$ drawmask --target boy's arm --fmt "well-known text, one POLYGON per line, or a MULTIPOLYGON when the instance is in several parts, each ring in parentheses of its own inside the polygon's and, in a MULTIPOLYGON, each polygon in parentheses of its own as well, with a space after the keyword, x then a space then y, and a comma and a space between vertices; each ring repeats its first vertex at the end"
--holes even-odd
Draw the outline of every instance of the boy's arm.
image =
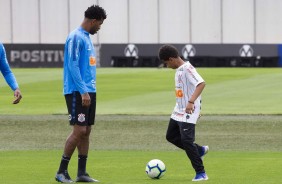
POLYGON ((193 94, 190 99, 189 98, 188 104, 185 110, 187 112, 185 113, 192 114, 194 111, 194 103, 196 99, 200 96, 205 86, 205 82, 201 82, 203 83, 200 83, 197 85, 195 90, 193 94))

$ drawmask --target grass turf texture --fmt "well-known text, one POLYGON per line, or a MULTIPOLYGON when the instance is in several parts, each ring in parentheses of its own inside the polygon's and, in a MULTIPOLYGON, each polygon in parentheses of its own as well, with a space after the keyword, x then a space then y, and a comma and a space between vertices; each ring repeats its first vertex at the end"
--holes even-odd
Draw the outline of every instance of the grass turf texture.
MULTIPOLYGON (((165 141, 165 133, 169 115, 174 105, 174 71, 169 69, 99 68, 97 77, 98 95, 98 110, 97 123, 91 136, 91 149, 87 168, 90 174, 104 183, 113 184, 149 184, 153 183, 172 184, 191 183, 194 172, 184 153, 165 141), (151 180, 145 174, 145 164, 154 157, 163 160, 167 167, 167 174, 160 180, 151 180), (142 115, 116 115, 118 114, 144 114, 142 115)), ((207 85, 203 95, 203 116, 197 127, 197 143, 202 144, 208 144, 211 150, 204 161, 210 179, 207 183, 262 184, 280 183, 280 171, 282 163, 281 148, 282 137, 281 133, 282 129, 281 115, 254 115, 258 114, 281 114, 282 75, 281 68, 198 68, 199 73, 205 78, 207 85), (227 114, 250 114, 248 115, 225 115, 227 114)), ((22 102, 17 105, 11 105, 13 95, 1 77, 0 84, 1 88, 0 105, 0 183, 8 184, 29 183, 43 184, 55 183, 54 178, 61 156, 65 139, 71 130, 67 125, 66 107, 62 93, 62 69, 13 69, 20 85, 24 97, 22 102)), ((71 177, 75 179, 77 165, 76 152, 69 166, 71 177)))
MULTIPOLYGON (((198 68, 199 72, 206 81, 207 85, 202 95, 203 103, 202 114, 281 114, 282 104, 282 84, 281 80, 282 76, 282 68, 198 68)), ((174 86, 174 70, 169 69, 127 68, 98 68, 97 73, 97 85, 98 91, 97 96, 98 100, 97 109, 97 114, 170 114, 175 103, 174 86)), ((21 88, 24 97, 22 102, 16 106, 12 105, 13 95, 1 77, 0 84, 1 88, 0 105, 0 114, 66 114, 66 109, 64 99, 62 93, 62 69, 13 69, 21 88)))
MULTIPOLYGON (((93 177, 106 184, 180 184, 195 183, 190 180, 194 177, 194 172, 190 166, 183 152, 174 152, 164 151, 160 152, 136 151, 91 151, 89 155, 88 163, 87 167, 93 177), (162 159, 166 165, 167 171, 163 178, 159 180, 154 180, 147 177, 145 173, 145 166, 148 161, 156 157, 162 159)), ((279 174, 282 162, 281 153, 234 152, 211 152, 205 159, 206 169, 210 178, 206 183, 213 184, 229 183, 234 184, 276 184, 281 182, 281 178, 279 174)), ((6 165, 0 168, 1 173, 0 180, 2 184, 54 184, 59 183, 54 180, 55 171, 59 162, 60 152, 56 151, 26 151, 16 152, 11 151, 7 152, 0 152, 1 165, 6 165)), ((70 175, 74 180, 76 175, 77 159, 73 159, 70 163, 69 170, 70 175)))
MULTIPOLYGON (((194 177, 194 172, 184 152, 167 143, 164 138, 168 120, 168 116, 120 115, 99 115, 91 137, 91 143, 87 169, 92 176, 107 184, 149 184, 153 183, 172 184, 192 183, 191 179, 194 177), (166 164, 167 172, 163 178, 158 181, 148 178, 145 173, 145 164, 153 158, 161 159, 166 164)), ((280 170, 282 162, 281 148, 282 134, 281 115, 256 116, 251 115, 223 116, 206 115, 197 126, 197 142, 201 144, 207 144, 212 148, 204 160, 207 172, 210 178, 208 182, 213 184, 224 183, 244 184, 254 183, 259 184, 280 183, 280 170)), ((11 184, 28 184, 32 183, 43 184, 56 183, 54 178, 60 159, 64 142, 71 129, 67 125, 67 115, 16 116, 8 115, 0 117, 0 143, 1 147, 0 154, 0 183, 11 184)), ((75 153, 69 167, 70 174, 75 180, 77 165, 77 153, 75 153)))

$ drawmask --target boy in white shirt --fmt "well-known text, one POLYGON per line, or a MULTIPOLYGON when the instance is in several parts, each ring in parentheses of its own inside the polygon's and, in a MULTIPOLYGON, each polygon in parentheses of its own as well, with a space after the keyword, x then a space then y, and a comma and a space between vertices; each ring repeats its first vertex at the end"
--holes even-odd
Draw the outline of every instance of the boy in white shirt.
POLYGON ((164 62, 168 68, 176 69, 175 78, 175 84, 176 104, 172 113, 168 127, 166 137, 167 140, 176 146, 184 150, 189 158, 194 169, 197 175, 191 180, 194 181, 208 180, 208 177, 205 171, 202 158, 209 150, 209 146, 199 146, 198 144, 194 143, 195 139, 195 126, 198 119, 200 115, 201 103, 201 94, 205 86, 205 82, 201 76, 197 72, 195 68, 191 65, 189 61, 184 61, 181 59, 177 50, 174 46, 169 45, 165 45, 160 48, 159 53, 159 59, 164 62))

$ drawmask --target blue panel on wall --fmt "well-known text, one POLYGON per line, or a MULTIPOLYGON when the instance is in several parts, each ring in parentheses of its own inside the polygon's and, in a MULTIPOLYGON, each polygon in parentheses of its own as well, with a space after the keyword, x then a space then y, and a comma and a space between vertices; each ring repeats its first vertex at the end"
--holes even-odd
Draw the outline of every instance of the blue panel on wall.
POLYGON ((282 45, 280 45, 282 44, 278 45, 278 50, 279 60, 279 64, 278 62, 279 67, 282 67, 282 45))

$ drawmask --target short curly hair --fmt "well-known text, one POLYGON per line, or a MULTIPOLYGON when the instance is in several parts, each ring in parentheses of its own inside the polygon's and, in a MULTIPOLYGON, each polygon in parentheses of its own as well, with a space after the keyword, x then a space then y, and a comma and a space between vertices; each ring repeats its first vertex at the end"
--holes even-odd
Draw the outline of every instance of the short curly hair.
POLYGON ((107 16, 105 10, 101 7, 97 5, 93 5, 89 7, 88 8, 85 12, 84 14, 85 18, 100 20, 102 20, 103 18, 103 20, 107 18, 107 16))
POLYGON ((168 58, 178 58, 179 56, 179 54, 177 48, 171 45, 163 45, 159 50, 159 59, 162 61, 166 61, 170 59, 168 58))

